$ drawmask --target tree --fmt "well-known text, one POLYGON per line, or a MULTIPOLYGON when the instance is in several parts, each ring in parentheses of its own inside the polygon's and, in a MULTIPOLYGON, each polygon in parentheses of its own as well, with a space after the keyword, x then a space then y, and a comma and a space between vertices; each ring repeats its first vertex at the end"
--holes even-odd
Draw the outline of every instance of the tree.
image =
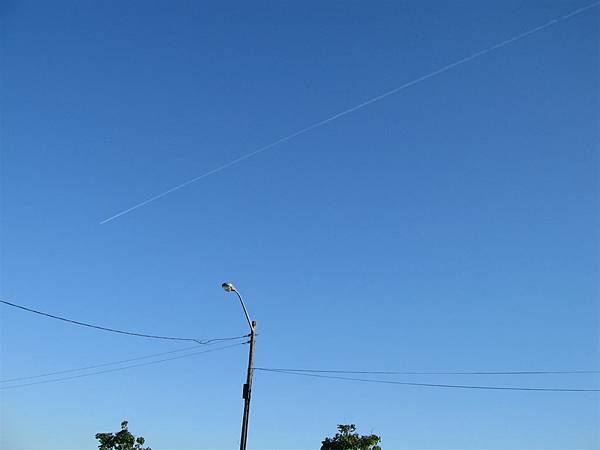
POLYGON ((377 445, 382 439, 378 436, 373 434, 368 436, 360 436, 356 431, 356 426, 352 424, 348 425, 338 425, 338 433, 332 438, 326 438, 322 443, 321 450, 381 450, 381 447, 377 445))
POLYGON ((98 446, 99 450, 151 450, 151 447, 142 447, 146 440, 142 436, 135 438, 128 430, 128 422, 124 420, 121 424, 121 431, 114 433, 98 433, 94 436, 100 443, 98 446))

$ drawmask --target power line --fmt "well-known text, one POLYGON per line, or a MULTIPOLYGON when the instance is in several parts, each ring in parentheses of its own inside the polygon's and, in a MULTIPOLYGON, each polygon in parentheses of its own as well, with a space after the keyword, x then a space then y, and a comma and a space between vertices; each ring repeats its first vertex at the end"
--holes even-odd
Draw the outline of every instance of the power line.
POLYGON ((347 115, 431 78, 485 55, 566 20, 581 13, 598 6, 600 2, 597 1, 586 6, 577 9, 498 43, 480 50, 403 84, 397 87, 335 114, 296 131, 235 159, 175 186, 102 220, 99 224, 104 224, 146 205, 213 174, 220 172, 232 166, 306 133, 329 123, 343 116, 347 115))
MULTIPOLYGON (((274 370, 287 372, 310 373, 322 373, 345 374, 361 374, 384 375, 535 375, 558 374, 599 374, 600 370, 568 370, 546 371, 360 371, 338 370, 295 369, 287 368, 274 368, 268 370, 274 370)), ((255 368, 258 370, 262 370, 262 368, 255 368)))
POLYGON ((86 323, 58 316, 36 310, 20 305, 9 302, 4 300, 0 300, 0 303, 29 312, 77 325, 100 330, 120 334, 147 338, 164 340, 181 341, 195 342, 199 344, 208 344, 213 342, 217 342, 233 340, 244 338, 250 335, 244 335, 232 337, 216 338, 206 340, 202 340, 191 338, 176 337, 155 335, 146 334, 126 331, 86 323))
POLYGON ((9 386, 0 386, 0 390, 4 390, 42 384, 57 382, 97 375, 107 373, 119 371, 156 364, 189 357, 200 354, 219 351, 238 346, 244 345, 248 344, 245 342, 243 343, 238 343, 216 348, 201 351, 164 359, 142 363, 121 367, 88 373, 48 380, 45 380, 9 386))
POLYGON ((7 383, 32 379, 40 378, 67 373, 87 370, 130 362, 151 358, 164 355, 187 351, 199 348, 199 344, 194 346, 186 347, 170 351, 155 353, 137 357, 121 360, 97 364, 76 368, 61 370, 60 371, 48 372, 36 375, 12 378, 0 380, 0 383, 7 383))
POLYGON ((276 369, 262 368, 254 368, 258 370, 269 372, 301 376, 330 379, 337 380, 354 381, 367 383, 400 385, 426 387, 462 389, 489 390, 516 391, 536 391, 559 392, 600 392, 600 389, 555 388, 520 387, 506 386, 493 386, 444 384, 432 383, 406 382, 383 380, 377 380, 361 378, 347 377, 288 371, 276 369))

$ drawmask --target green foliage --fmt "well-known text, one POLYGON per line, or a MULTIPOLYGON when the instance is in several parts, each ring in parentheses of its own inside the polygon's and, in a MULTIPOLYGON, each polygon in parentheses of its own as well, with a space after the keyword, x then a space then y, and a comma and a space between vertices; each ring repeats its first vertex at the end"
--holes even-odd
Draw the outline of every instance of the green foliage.
POLYGON ((381 450, 381 447, 377 445, 382 439, 377 435, 361 436, 357 433, 355 425, 351 424, 349 425, 338 425, 338 433, 332 438, 326 438, 322 443, 321 450, 381 450))
POLYGON ((142 436, 135 438, 128 430, 128 422, 124 420, 121 424, 121 431, 114 433, 98 433, 94 436, 100 443, 98 446, 99 450, 152 450, 148 447, 142 448, 145 441, 142 436))

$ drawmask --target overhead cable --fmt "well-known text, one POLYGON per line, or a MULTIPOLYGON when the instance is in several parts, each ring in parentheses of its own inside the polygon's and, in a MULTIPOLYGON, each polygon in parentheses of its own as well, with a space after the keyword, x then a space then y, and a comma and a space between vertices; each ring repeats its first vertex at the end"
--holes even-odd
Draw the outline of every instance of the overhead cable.
POLYGON ((103 363, 68 369, 28 376, 5 379, 0 380, 0 383, 7 383, 32 379, 41 378, 73 372, 83 371, 103 367, 114 365, 122 364, 135 361, 152 358, 169 354, 178 353, 200 348, 202 346, 196 345, 164 352, 155 353, 137 357, 103 363))
POLYGON ((366 383, 383 384, 412 386, 438 388, 461 389, 515 391, 535 391, 558 392, 600 392, 600 389, 559 388, 524 387, 502 386, 465 385, 429 383, 392 381, 388 380, 379 380, 360 378, 338 376, 296 372, 275 369, 263 368, 255 368, 254 370, 291 375, 338 380, 353 381, 366 383))
POLYGON ((288 372, 309 373, 354 374, 387 375, 536 375, 559 374, 600 374, 600 370, 565 370, 543 371, 363 371, 341 370, 300 369, 286 368, 274 368, 268 370, 275 370, 288 372))
POLYGON ((202 340, 191 338, 178 337, 155 335, 120 330, 82 322, 66 318, 43 312, 3 300, 0 300, 0 303, 26 311, 47 317, 63 321, 68 323, 109 332, 139 337, 154 339, 177 341, 182 341, 195 342, 199 344, 208 344, 214 342, 218 342, 241 339, 249 336, 248 334, 239 336, 231 337, 217 338, 202 340))
POLYGON ((0 390, 5 390, 35 385, 66 381, 68 380, 92 376, 102 374, 114 372, 161 363, 169 361, 176 360, 210 352, 215 352, 238 346, 248 344, 245 342, 243 343, 238 343, 216 348, 190 353, 184 355, 147 362, 109 369, 82 374, 47 380, 43 380, 34 382, 5 386, 0 386, 0 390))

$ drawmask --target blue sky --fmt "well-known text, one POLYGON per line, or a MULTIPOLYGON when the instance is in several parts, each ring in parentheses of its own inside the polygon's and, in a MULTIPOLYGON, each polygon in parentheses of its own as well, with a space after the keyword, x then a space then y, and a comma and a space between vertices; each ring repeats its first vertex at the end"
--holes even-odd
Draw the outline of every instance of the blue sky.
MULTIPOLYGON (((100 226, 100 220, 320 120, 585 5, 585 1, 335 2, 36 2, 4 0, 0 8, 2 19, 2 213, 1 298, 69 318, 145 333, 204 338, 239 335, 248 327, 238 303, 219 288, 223 280, 236 282, 260 331, 256 356, 257 366, 363 370, 518 370, 599 369, 600 350, 598 277, 599 21, 600 7, 593 8, 300 136, 100 226)), ((256 372, 249 447, 259 449, 313 449, 341 423, 356 423, 360 431, 381 434, 384 449, 535 449, 600 448, 600 395, 585 393, 489 392, 363 384, 256 372)), ((154 449, 230 449, 238 447, 247 346, 170 362, 73 380, 1 391, 1 449, 93 449, 95 432, 116 430, 123 417, 154 449)), ((18 377, 178 349, 189 344, 145 340, 81 328, 1 306, 1 379, 18 377)), ((550 376, 532 378, 405 376, 404 381, 556 387, 600 387, 598 376, 550 376)))

